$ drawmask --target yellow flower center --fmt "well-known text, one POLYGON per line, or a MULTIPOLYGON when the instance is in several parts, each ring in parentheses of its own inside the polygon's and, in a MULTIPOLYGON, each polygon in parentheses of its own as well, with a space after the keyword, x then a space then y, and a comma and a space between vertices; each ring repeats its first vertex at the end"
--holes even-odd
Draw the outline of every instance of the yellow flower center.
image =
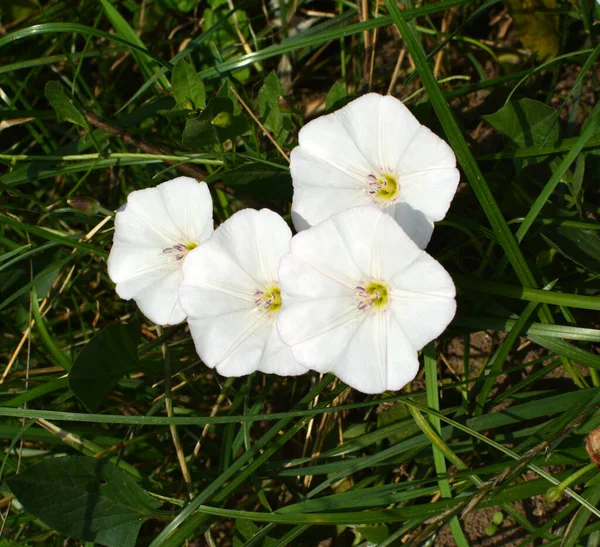
POLYGON ((256 298, 255 305, 269 313, 277 313, 281 307, 282 302, 280 289, 278 285, 272 285, 263 290, 257 290, 255 293, 256 298))
POLYGON ((369 308, 375 308, 379 309, 384 307, 389 301, 389 288, 384 284, 377 281, 370 281, 369 283, 363 286, 357 286, 359 301, 358 309, 363 310, 369 308))
POLYGON ((382 171, 377 175, 369 174, 368 192, 378 204, 383 205, 394 201, 398 197, 400 188, 398 177, 395 173, 391 171, 382 171))

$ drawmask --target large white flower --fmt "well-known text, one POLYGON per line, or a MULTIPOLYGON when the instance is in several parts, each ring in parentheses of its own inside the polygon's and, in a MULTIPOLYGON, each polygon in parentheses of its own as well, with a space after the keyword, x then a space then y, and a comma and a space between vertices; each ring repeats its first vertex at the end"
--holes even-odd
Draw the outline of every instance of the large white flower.
POLYGON ((455 155, 446 143, 426 127, 420 124, 402 102, 392 97, 370 93, 355 100, 332 114, 322 116, 308 123, 299 133, 299 145, 291 152, 291 171, 294 189, 292 216, 295 227, 300 231, 352 206, 373 205, 392 215, 420 248, 425 248, 431 237, 434 222, 443 219, 455 194, 459 179, 455 155))
POLYGON ((183 266, 183 280, 179 292, 181 304, 188 316, 188 321, 198 354, 207 366, 214 368, 223 376, 241 376, 258 370, 283 375, 297 375, 307 371, 293 359, 290 349, 280 339, 275 326, 275 321, 281 306, 281 298, 277 272, 280 259, 289 250, 291 231, 283 219, 273 211, 245 209, 235 214, 218 228, 210 240, 190 253, 183 266))
POLYGON ((108 260, 108 274, 116 284, 117 295, 125 299, 134 299, 145 316, 159 325, 175 324, 184 320, 186 315, 178 302, 178 288, 182 278, 181 267, 188 252, 208 239, 213 234, 212 200, 206 183, 187 177, 180 177, 160 184, 156 187, 135 191, 129 194, 127 201, 116 214, 114 240, 108 260))
POLYGON ((455 314, 455 289, 452 279, 439 263, 414 243, 390 216, 373 207, 355 207, 335 215, 294 237, 289 252, 281 260, 279 271, 283 304, 277 320, 277 327, 283 341, 291 346, 293 355, 300 364, 319 372, 332 372, 349 385, 364 393, 378 393, 401 388, 414 378, 418 370, 418 350, 442 333, 455 314))

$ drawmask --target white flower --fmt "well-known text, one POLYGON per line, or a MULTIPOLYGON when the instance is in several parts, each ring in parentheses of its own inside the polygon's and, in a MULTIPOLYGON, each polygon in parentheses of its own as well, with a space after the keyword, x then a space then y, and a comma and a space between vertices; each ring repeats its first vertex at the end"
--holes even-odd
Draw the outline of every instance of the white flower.
POLYGON ((290 349, 280 339, 275 326, 275 321, 281 305, 281 299, 277 271, 280 259, 289 250, 291 231, 283 219, 273 211, 245 209, 235 214, 218 228, 210 240, 190 253, 183 266, 183 280, 179 292, 181 305, 188 315, 188 322, 197 352, 205 364, 225 376, 241 376, 258 370, 283 375, 297 375, 307 371, 293 359, 290 349))
POLYGON ((446 143, 418 121, 400 101, 392 97, 370 93, 357 99, 335 112, 315 119, 302 128, 299 134, 299 145, 291 152, 291 171, 294 189, 292 217, 296 229, 300 231, 352 206, 373 205, 392 215, 420 248, 425 248, 431 237, 434 222, 444 218, 459 182, 459 174, 454 153, 446 143))
POLYGON ((440 264, 424 251, 420 250, 390 216, 373 207, 356 207, 342 212, 295 236, 291 243, 290 252, 282 258, 279 271, 283 304, 277 320, 277 327, 283 341, 291 346, 293 355, 300 364, 319 372, 332 372, 349 385, 364 393, 380 393, 386 390, 398 390, 414 378, 419 367, 417 351, 444 331, 455 314, 455 289, 452 279, 440 264))
POLYGON ((160 184, 156 187, 135 191, 129 194, 127 201, 116 214, 114 241, 108 260, 108 274, 116 285, 116 293, 125 300, 134 299, 145 316, 159 325, 177 324, 187 317, 178 302, 178 287, 182 280, 181 265, 188 252, 208 239, 213 234, 212 201, 207 184, 188 177, 180 177, 160 184))

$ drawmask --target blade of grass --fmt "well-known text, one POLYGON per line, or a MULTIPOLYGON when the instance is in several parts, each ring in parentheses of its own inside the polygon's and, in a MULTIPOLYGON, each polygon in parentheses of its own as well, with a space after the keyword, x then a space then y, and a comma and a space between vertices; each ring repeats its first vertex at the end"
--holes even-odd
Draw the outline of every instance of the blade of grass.
MULTIPOLYGON (((138 45, 139 50, 148 51, 146 46, 129 24, 112 4, 106 0, 100 0, 103 9, 111 23, 115 29, 118 36, 127 42, 138 45)), ((169 85, 168 81, 164 75, 156 76, 157 67, 150 63, 146 54, 140 54, 137 49, 132 49, 132 54, 138 63, 143 74, 146 80, 151 80, 158 81, 165 89, 169 89, 169 85)))
POLYGON ((439 118, 441 124, 463 170, 510 263, 524 287, 536 287, 536 283, 517 243, 507 224, 489 187, 474 158, 427 62, 425 54, 419 41, 408 24, 404 14, 394 0, 385 0, 392 19, 398 28, 412 57, 432 105, 439 118))
MULTIPOLYGON (((438 386, 437 367, 437 363, 435 349, 435 345, 432 341, 423 350, 425 374, 427 399, 428 406, 438 411, 440 410, 438 386)), ((441 422, 436 416, 430 416, 430 420, 434 430, 437 435, 430 437, 432 447, 435 471, 438 477, 440 491, 442 498, 452 498, 452 495, 448 479, 440 477, 447 475, 447 469, 445 455, 440 449, 437 442, 441 433, 441 422)), ((457 546, 461 547, 468 546, 469 544, 457 516, 453 515, 449 521, 449 526, 457 546)), ((419 412, 411 409, 413 417, 419 412)), ((429 431, 423 428, 423 434, 428 435, 429 431)))
POLYGON ((594 296, 579 295, 525 287, 521 287, 488 281, 470 277, 460 276, 455 276, 454 281, 459 288, 469 291, 475 291, 533 302, 542 303, 593 310, 600 310, 600 297, 594 296))

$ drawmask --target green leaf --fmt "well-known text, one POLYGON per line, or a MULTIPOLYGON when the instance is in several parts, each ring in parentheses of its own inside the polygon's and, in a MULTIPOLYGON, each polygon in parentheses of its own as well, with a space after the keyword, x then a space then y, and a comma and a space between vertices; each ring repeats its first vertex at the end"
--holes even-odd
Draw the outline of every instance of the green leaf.
POLYGON ((173 70, 172 81, 172 89, 174 97, 176 101, 176 109, 200 110, 205 108, 206 104, 206 97, 204 83, 198 76, 194 66, 193 62, 188 56, 179 61, 173 70))
POLYGON ((352 97, 349 96, 346 89, 344 85, 337 81, 336 81, 328 93, 326 99, 326 111, 331 112, 336 110, 346 105, 350 101, 352 97))
POLYGON ((546 228, 542 234, 544 238, 551 246, 573 262, 596 274, 600 273, 600 234, 593 230, 586 230, 575 228, 565 227, 561 227, 556 229, 546 228))
POLYGON ((133 547, 142 522, 152 516, 160 504, 138 485, 131 476, 107 461, 83 456, 68 456, 47 459, 8 480, 8 485, 24 508, 49 526, 70 537, 117 547, 133 547))
POLYGON ((376 545, 380 543, 389 537, 389 532, 388 527, 384 524, 379 524, 377 525, 371 525, 361 526, 357 528, 357 531, 366 539, 370 542, 376 545))
POLYGON ((118 324, 107 326, 88 342, 79 354, 69 374, 69 385, 71 389, 89 412, 95 412, 106 396, 125 373, 135 370, 138 364, 137 346, 140 338, 141 330, 139 321, 134 321, 126 325, 118 324))
MULTIPOLYGON (((239 519, 235 521, 235 535, 233 541, 233 547, 241 547, 246 544, 247 541, 259 534, 260 530, 258 526, 251 521, 239 519)), ((265 537, 258 545, 262 547, 266 547, 275 543, 275 540, 269 537, 265 537)))
POLYGON ((235 190, 238 196, 247 196, 263 198, 291 200, 292 194, 292 184, 291 177, 288 170, 284 170, 262 163, 257 162, 250 163, 218 175, 225 185, 235 190))
POLYGON ((482 117, 497 130, 503 133, 519 147, 530 146, 544 146, 559 140, 558 114, 554 109, 539 101, 524 98, 518 101, 511 101, 493 114, 482 117))
POLYGON ((234 115, 234 105, 230 98, 216 97, 211 99, 198 118, 193 118, 188 120, 184 129, 182 138, 184 147, 189 148, 194 150, 219 143, 223 143, 227 140, 242 134, 248 129, 247 121, 243 115, 234 115))
POLYGON ((58 121, 68 121, 89 130, 89 126, 87 121, 83 112, 73 99, 68 96, 60 82, 56 81, 49 81, 45 87, 45 95, 56 113, 58 121))
POLYGON ((166 8, 178 11, 182 13, 187 13, 191 11, 197 4, 196 0, 159 0, 159 4, 160 4, 166 8))
POLYGON ((259 116, 265 127, 271 131, 276 141, 280 144, 284 143, 288 135, 291 128, 291 114, 288 109, 282 109, 280 106, 280 98, 285 98, 285 92, 281 83, 276 73, 272 71, 265 80, 263 85, 259 91, 258 96, 259 116))

